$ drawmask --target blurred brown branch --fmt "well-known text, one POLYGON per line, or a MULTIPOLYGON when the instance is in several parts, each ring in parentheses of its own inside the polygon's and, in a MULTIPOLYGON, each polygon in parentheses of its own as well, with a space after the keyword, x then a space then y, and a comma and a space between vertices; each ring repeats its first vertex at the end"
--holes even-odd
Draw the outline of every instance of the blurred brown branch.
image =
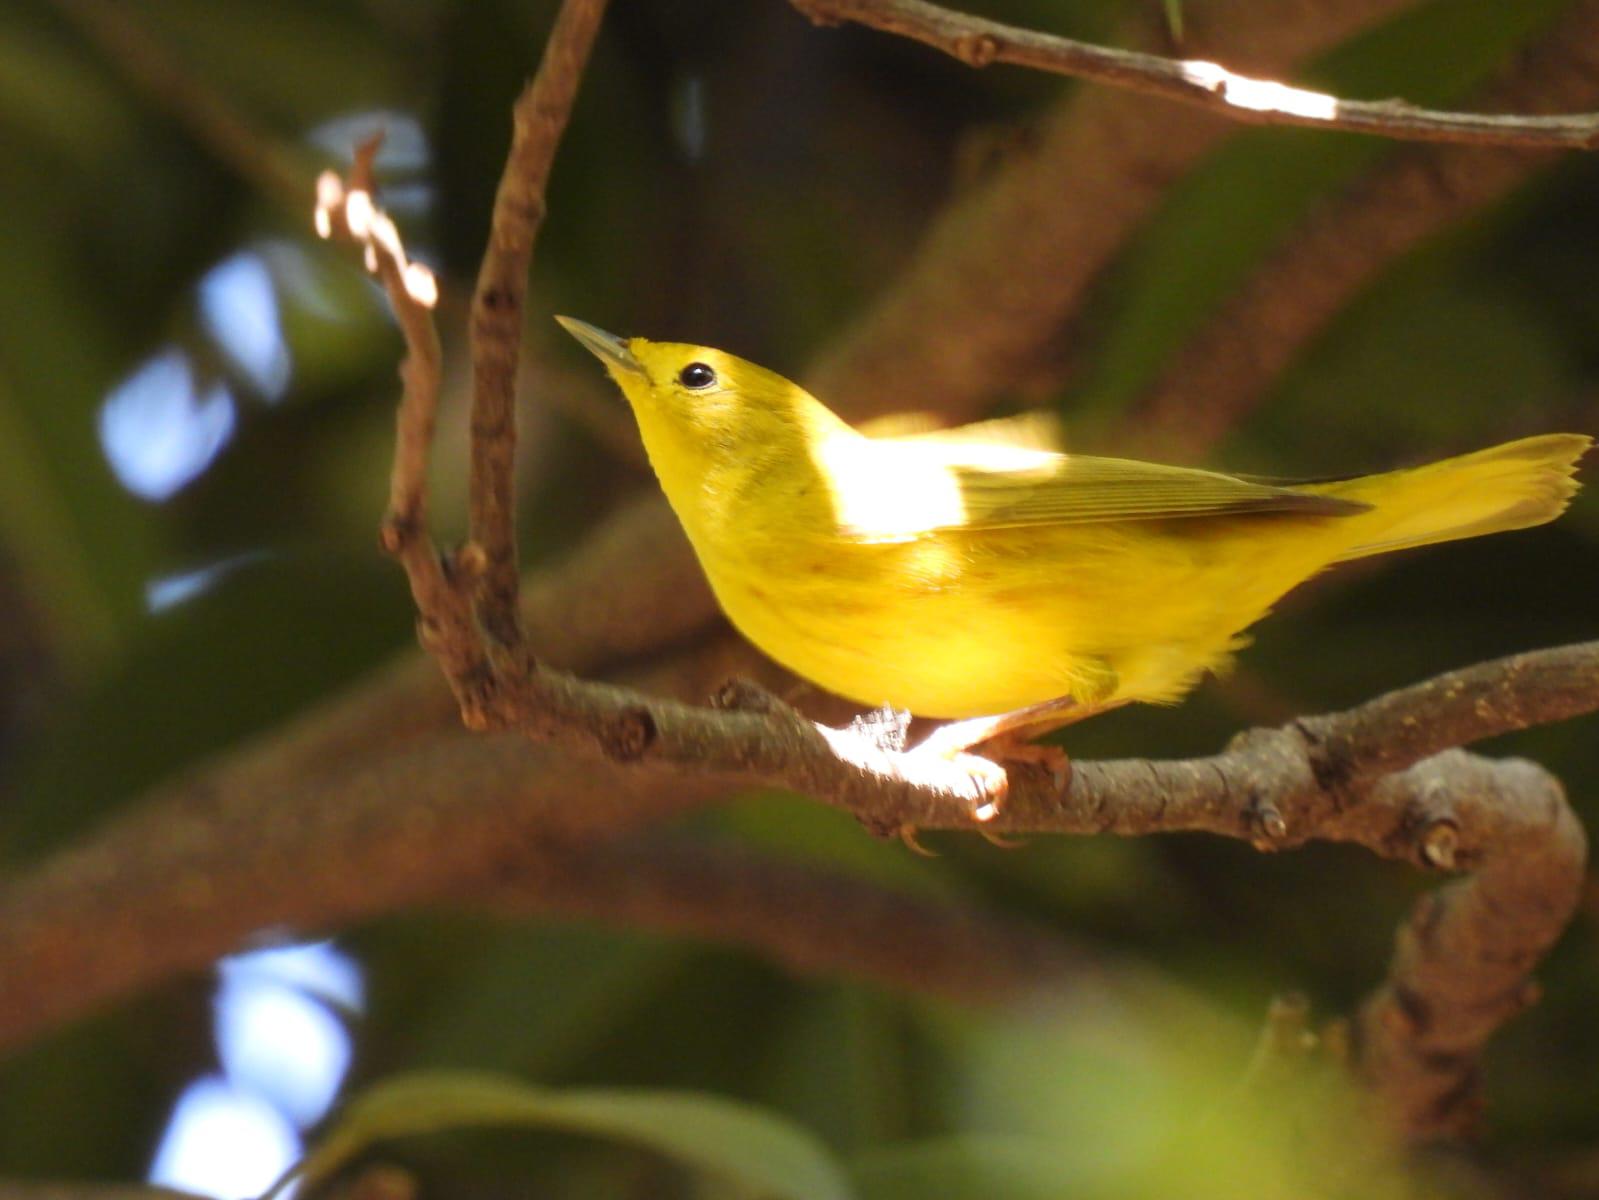
POLYGON ((1592 149, 1599 144, 1599 114, 1585 113, 1556 116, 1530 116, 1432 111, 1397 101, 1349 100, 1233 73, 1213 62, 1191 59, 1179 60, 1086 43, 960 13, 918 0, 790 0, 816 24, 857 23, 922 42, 976 68, 1003 63, 1087 79, 1201 107, 1244 123, 1303 126, 1375 134, 1393 139, 1532 148, 1592 149))
POLYGON ((511 916, 561 915, 750 949, 801 974, 849 976, 902 990, 974 1004, 1010 1003, 1051 989, 1058 999, 1090 990, 1123 990, 1136 974, 1128 965, 1112 968, 1052 932, 955 903, 905 894, 835 871, 774 858, 740 846, 647 834, 603 841, 543 845, 492 878, 466 884, 461 902, 511 916))

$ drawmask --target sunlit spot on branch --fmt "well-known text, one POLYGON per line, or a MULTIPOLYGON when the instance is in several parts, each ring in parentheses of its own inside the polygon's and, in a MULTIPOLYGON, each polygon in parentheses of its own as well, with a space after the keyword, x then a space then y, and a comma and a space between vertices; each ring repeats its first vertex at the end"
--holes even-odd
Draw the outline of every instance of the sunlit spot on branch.
POLYGON ((1338 117, 1339 100, 1331 95, 1294 87, 1273 81, 1257 79, 1235 73, 1213 62, 1202 60, 1185 60, 1178 64, 1187 81, 1214 93, 1226 103, 1235 107, 1260 112, 1277 112, 1317 120, 1334 120, 1338 117))
POLYGON ((353 238, 364 241, 370 239, 372 232, 372 222, 377 210, 370 194, 364 190, 356 189, 348 192, 343 207, 345 227, 353 238))
POLYGON ((436 279, 430 269, 421 263, 411 262, 404 268, 403 281, 408 295, 419 304, 427 308, 433 308, 438 300, 438 287, 436 279))
POLYGON ((324 170, 318 177, 316 185, 316 202, 313 217, 314 227, 319 237, 326 239, 331 237, 334 231, 333 215, 342 210, 345 199, 345 189, 342 178, 333 170, 324 170))

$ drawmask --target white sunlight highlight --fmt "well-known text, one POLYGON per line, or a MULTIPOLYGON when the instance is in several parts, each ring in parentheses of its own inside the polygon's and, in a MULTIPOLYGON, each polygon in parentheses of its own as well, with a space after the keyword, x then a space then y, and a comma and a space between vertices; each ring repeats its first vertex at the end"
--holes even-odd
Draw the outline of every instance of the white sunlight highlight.
POLYGON ((261 1096, 217 1076, 209 1076, 190 1085, 180 1097, 149 1173, 149 1182, 224 1200, 241 1200, 262 1194, 301 1154, 302 1142, 295 1128, 281 1112, 261 1096))
POLYGON ((814 450, 824 478, 830 481, 835 516, 842 526, 862 541, 886 543, 908 541, 934 529, 961 525, 968 514, 959 469, 1004 470, 1047 469, 1057 458, 1051 452, 997 444, 976 444, 962 447, 958 461, 947 457, 940 462, 928 454, 927 445, 915 442, 897 443, 891 439, 869 439, 850 432, 825 438, 814 450))
POLYGON ((1232 106, 1253 111, 1283 113, 1316 120, 1334 120, 1338 114, 1338 99, 1334 96, 1289 86, 1275 81, 1256 79, 1235 73, 1213 62, 1202 60, 1187 60, 1179 63, 1183 76, 1187 81, 1214 93, 1232 106))

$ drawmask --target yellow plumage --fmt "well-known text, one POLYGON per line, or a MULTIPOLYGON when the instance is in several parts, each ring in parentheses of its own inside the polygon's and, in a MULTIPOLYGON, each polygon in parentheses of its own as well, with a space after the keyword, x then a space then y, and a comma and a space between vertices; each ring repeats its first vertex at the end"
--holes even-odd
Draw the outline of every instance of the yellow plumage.
POLYGON ((1591 443, 1583 434, 1533 437, 1414 469, 1327 483, 1282 486, 1209 471, 1055 453, 980 436, 872 438, 855 431, 797 385, 763 368, 711 348, 615 337, 562 317, 569 331, 599 356, 632 405, 652 464, 730 621, 767 654, 810 681, 858 701, 944 718, 1001 713, 1064 698, 1086 713, 1129 701, 1172 702, 1225 661, 1244 630, 1294 586, 1330 564, 1372 553, 1540 524, 1560 514, 1575 491, 1573 464, 1591 443))

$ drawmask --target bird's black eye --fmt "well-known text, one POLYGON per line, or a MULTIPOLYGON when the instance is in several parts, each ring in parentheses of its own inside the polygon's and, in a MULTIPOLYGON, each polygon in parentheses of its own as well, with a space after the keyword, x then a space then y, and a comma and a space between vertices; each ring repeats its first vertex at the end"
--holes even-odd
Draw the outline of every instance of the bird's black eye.
POLYGON ((716 381, 716 374, 712 368, 702 362, 695 362, 689 364, 682 369, 679 375, 679 381, 686 387, 693 389, 702 389, 712 386, 716 381))

